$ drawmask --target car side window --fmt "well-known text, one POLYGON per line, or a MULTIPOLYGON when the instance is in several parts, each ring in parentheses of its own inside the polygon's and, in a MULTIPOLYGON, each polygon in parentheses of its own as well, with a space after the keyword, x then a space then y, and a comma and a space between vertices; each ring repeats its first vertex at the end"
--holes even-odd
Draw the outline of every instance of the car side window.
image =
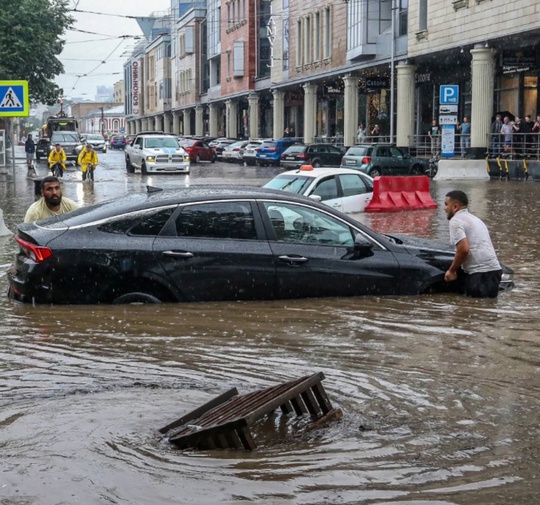
POLYGON ((110 233, 137 235, 153 236, 157 236, 174 211, 175 207, 164 209, 156 209, 136 212, 107 222, 99 226, 99 230, 103 232, 110 233))
POLYGON ((389 157, 390 155, 389 149, 386 147, 379 147, 377 154, 378 157, 389 157))
POLYGON ((288 203, 274 202, 263 202, 267 215, 277 241, 305 244, 352 247, 354 243, 354 235, 352 230, 349 226, 330 215, 316 209, 288 203))
POLYGON ((148 236, 157 236, 163 228, 172 215, 176 207, 165 209, 145 217, 136 225, 129 230, 129 235, 148 236))
POLYGON ((318 182, 315 188, 311 194, 320 196, 323 201, 338 198, 338 191, 336 179, 332 176, 318 182))
POLYGON ((143 146, 143 143, 144 139, 142 138, 138 138, 136 142, 135 143, 136 145, 140 145, 142 149, 143 146))
POLYGON ((339 179, 341 184, 343 195, 345 197, 357 195, 366 193, 370 191, 367 187, 364 181, 360 176, 353 174, 348 174, 346 175, 339 175, 339 179))
POLYGON ((176 231, 178 236, 187 237, 231 239, 246 239, 253 240, 257 238, 252 210, 249 202, 217 202, 211 203, 188 205, 184 206, 176 219, 176 231))
POLYGON ((391 147, 390 150, 393 157, 401 158, 403 157, 403 153, 402 152, 399 148, 395 147, 391 147))

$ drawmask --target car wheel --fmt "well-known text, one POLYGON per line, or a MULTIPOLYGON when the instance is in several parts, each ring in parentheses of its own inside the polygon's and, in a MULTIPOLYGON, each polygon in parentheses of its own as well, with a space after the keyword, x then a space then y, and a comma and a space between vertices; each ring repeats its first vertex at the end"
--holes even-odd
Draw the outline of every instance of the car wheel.
POLYGON ((217 159, 216 155, 214 155, 211 160, 211 163, 215 163, 216 161, 216 157, 217 159))
POLYGON ((372 177, 373 178, 380 176, 382 176, 382 169, 381 169, 378 167, 376 167, 371 170, 368 175, 372 177))
POLYGON ((142 162, 141 165, 141 175, 147 175, 147 168, 144 162, 142 162))
POLYGON ((133 173, 135 172, 135 168, 134 167, 131 163, 129 157, 126 157, 126 167, 127 173, 133 173))
POLYGON ((156 304, 161 302, 157 297, 148 293, 140 292, 133 292, 124 294, 114 299, 113 304, 123 304, 146 303, 151 303, 156 304))
POLYGON ((258 165, 261 167, 266 167, 269 165, 266 163, 262 162, 258 162, 258 165))
POLYGON ((41 157, 40 155, 36 153, 36 161, 37 161, 39 162, 41 158, 41 157))
POLYGON ((200 157, 198 154, 195 156, 194 163, 197 164, 200 162, 200 157))
POLYGON ((411 170, 411 173, 414 175, 422 175, 424 172, 422 166, 418 165, 414 165, 411 170))
POLYGON ((315 168, 320 168, 322 166, 320 161, 318 160, 316 160, 311 163, 311 165, 315 168))

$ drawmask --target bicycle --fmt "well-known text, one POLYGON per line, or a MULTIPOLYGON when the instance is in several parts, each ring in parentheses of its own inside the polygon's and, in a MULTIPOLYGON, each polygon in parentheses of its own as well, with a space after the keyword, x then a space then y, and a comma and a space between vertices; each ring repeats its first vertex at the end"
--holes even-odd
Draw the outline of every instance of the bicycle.
POLYGON ((58 162, 51 167, 52 175, 57 177, 62 178, 63 177, 64 169, 62 165, 62 163, 58 162))
POLYGON ((428 167, 425 174, 432 178, 437 174, 438 170, 438 162, 440 158, 439 155, 433 155, 428 161, 428 167))
POLYGON ((86 171, 82 172, 82 180, 85 181, 88 177, 88 180, 93 181, 94 181, 94 176, 95 166, 94 164, 90 164, 88 165, 87 166, 86 171))

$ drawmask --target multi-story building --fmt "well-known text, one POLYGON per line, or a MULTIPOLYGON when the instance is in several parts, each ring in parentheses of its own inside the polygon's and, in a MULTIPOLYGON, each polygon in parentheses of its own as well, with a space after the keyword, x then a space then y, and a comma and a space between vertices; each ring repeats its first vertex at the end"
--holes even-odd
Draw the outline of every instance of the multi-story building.
POLYGON ((121 80, 114 83, 114 98, 113 96, 114 103, 119 104, 123 104, 125 100, 125 84, 123 80, 121 80))
POLYGON ((133 82, 126 77, 126 101, 145 105, 138 110, 126 102, 129 132, 137 131, 151 124, 176 133, 222 135, 237 137, 281 136, 286 127, 308 142, 319 139, 351 145, 355 142, 357 125, 363 122, 369 130, 377 123, 385 136, 403 146, 411 145, 416 135, 425 133, 433 118, 439 115, 439 86, 445 84, 459 84, 460 95, 455 114, 472 116, 472 147, 485 148, 493 113, 499 111, 536 116, 540 111, 538 93, 538 36, 540 32, 540 9, 528 0, 517 0, 509 3, 501 0, 353 0, 334 2, 323 0, 209 0, 194 4, 179 0, 171 0, 168 33, 162 19, 160 35, 155 35, 126 63, 126 76, 139 69, 138 98, 133 94, 133 82), (158 64, 158 49, 169 43, 174 50, 158 64), (159 82, 172 78, 171 87, 159 82))

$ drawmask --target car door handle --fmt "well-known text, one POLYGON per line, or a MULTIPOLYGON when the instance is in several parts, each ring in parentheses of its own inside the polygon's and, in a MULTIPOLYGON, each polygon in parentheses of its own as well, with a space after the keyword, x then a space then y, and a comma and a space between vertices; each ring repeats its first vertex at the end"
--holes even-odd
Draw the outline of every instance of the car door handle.
POLYGON ((168 251, 163 251, 162 255, 169 257, 170 257, 192 258, 194 256, 193 253, 185 251, 174 251, 170 250, 168 251))
POLYGON ((295 256, 281 255, 283 256, 279 256, 279 259, 284 262, 289 262, 287 263, 295 264, 304 263, 308 261, 308 258, 300 256, 295 256))

